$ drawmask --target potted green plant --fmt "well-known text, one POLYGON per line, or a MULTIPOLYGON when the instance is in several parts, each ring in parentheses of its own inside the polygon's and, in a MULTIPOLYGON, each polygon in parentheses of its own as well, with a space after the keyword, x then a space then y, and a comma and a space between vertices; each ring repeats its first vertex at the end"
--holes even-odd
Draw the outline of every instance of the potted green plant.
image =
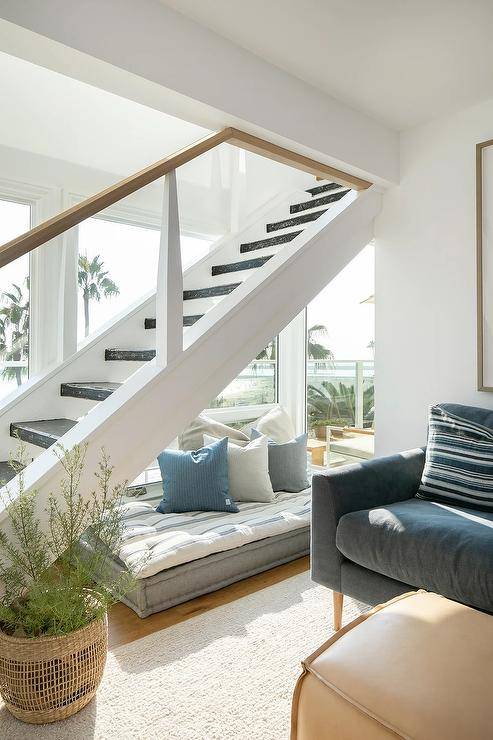
POLYGON ((64 719, 78 711, 92 699, 101 681, 107 654, 107 608, 132 587, 133 579, 126 571, 116 578, 109 569, 110 555, 118 548, 123 528, 122 496, 125 486, 111 487, 112 466, 103 451, 96 474, 96 489, 88 498, 80 494, 80 481, 87 449, 76 445, 71 451, 59 448, 58 453, 64 472, 59 490, 51 494, 45 510, 39 512, 36 490, 25 490, 23 468, 26 454, 21 446, 17 459, 19 487, 15 496, 7 491, 8 527, 0 530, 0 578, 3 584, 3 594, 0 599, 0 693, 9 711, 20 720, 38 724, 64 719), (81 538, 89 534, 100 545, 89 549, 81 546, 81 538))
POLYGON ((319 440, 324 441, 326 440, 326 431, 329 421, 325 419, 317 419, 312 422, 312 428, 316 438, 319 440))

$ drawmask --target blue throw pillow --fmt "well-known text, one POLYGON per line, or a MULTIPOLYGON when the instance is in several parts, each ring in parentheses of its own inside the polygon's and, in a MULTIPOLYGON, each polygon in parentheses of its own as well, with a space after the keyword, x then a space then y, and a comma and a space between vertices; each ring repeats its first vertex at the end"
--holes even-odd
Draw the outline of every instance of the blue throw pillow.
MULTIPOLYGON (((278 443, 268 438, 268 467, 273 491, 299 492, 309 487, 309 482, 307 476, 307 434, 303 434, 286 443, 278 443)), ((251 440, 263 436, 257 429, 251 428, 251 440)))
POLYGON ((156 510, 162 514, 195 511, 211 511, 238 512, 239 509, 229 493, 228 462, 228 440, 226 437, 197 451, 165 450, 158 457, 163 483, 163 498, 156 510))

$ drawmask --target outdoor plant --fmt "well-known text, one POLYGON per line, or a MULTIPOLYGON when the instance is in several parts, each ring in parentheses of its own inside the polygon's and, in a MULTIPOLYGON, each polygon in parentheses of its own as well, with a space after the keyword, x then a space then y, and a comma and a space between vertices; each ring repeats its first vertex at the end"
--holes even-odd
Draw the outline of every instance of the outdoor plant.
POLYGON ((309 359, 320 360, 325 360, 334 361, 334 355, 332 351, 319 341, 328 336, 328 330, 326 326, 321 324, 315 324, 307 330, 307 354, 309 359))
POLYGON ((8 491, 6 503, 9 517, 9 532, 0 531, 0 578, 3 583, 4 592, 0 600, 0 629, 9 636, 33 638, 66 635, 82 628, 94 621, 103 618, 109 606, 131 588, 134 579, 126 572, 115 578, 109 568, 111 554, 117 549, 121 539, 123 522, 121 505, 123 486, 111 487, 112 466, 103 450, 95 476, 96 488, 88 498, 81 495, 80 481, 85 462, 86 448, 78 445, 68 452, 60 445, 57 452, 64 471, 59 491, 51 493, 46 509, 39 511, 36 490, 25 490, 23 469, 26 461, 26 450, 20 445, 16 462, 12 461, 19 475, 19 490, 15 498, 8 491), (103 545, 86 551, 79 544, 83 535, 99 540, 103 545))
MULTIPOLYGON (((329 420, 326 425, 345 426, 355 426, 355 398, 354 385, 350 385, 340 382, 336 384, 328 381, 322 381, 320 387, 310 384, 307 390, 307 400, 308 418, 311 425, 314 428, 319 420, 329 420)), ((374 412, 374 385, 369 385, 363 392, 363 418, 368 421, 372 421, 374 412)))
POLYGON ((108 271, 104 269, 104 263, 98 254, 90 260, 86 255, 79 255, 78 264, 78 284, 82 292, 84 311, 85 337, 89 336, 90 328, 89 303, 92 300, 100 301, 102 297, 106 298, 119 295, 120 291, 117 285, 109 276, 108 271))
POLYGON ((256 360, 275 360, 276 358, 277 343, 277 339, 272 339, 269 343, 256 357, 256 360))
POLYGON ((29 339, 29 278, 25 279, 27 297, 24 293, 23 287, 13 283, 8 291, 3 292, 1 296, 2 305, 0 307, 0 355, 3 360, 10 362, 26 362, 25 366, 20 365, 5 367, 2 372, 3 380, 16 380, 17 386, 21 386, 23 376, 27 375, 27 366, 29 339))

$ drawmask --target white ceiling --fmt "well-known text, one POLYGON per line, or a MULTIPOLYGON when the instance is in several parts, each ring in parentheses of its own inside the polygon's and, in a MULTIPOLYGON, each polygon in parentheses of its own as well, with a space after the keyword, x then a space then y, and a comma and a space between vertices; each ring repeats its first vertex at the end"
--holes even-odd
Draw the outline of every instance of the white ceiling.
POLYGON ((12 56, 0 52, 0 144, 119 175, 127 175, 174 152, 206 135, 208 130, 164 113, 12 56))
POLYGON ((493 0, 247 0, 160 0, 166 4, 259 56, 350 105, 367 113, 394 128, 402 130, 467 106, 493 95, 493 0))

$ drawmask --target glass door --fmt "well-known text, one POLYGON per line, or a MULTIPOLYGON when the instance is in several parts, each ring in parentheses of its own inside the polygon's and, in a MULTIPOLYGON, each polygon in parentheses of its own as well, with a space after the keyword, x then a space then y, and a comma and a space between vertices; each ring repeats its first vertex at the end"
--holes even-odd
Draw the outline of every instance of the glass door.
POLYGON ((374 450, 374 420, 375 416, 374 389, 374 246, 368 244, 307 307, 307 367, 306 371, 307 425, 312 459, 317 458, 319 465, 334 466, 372 457, 374 450))

